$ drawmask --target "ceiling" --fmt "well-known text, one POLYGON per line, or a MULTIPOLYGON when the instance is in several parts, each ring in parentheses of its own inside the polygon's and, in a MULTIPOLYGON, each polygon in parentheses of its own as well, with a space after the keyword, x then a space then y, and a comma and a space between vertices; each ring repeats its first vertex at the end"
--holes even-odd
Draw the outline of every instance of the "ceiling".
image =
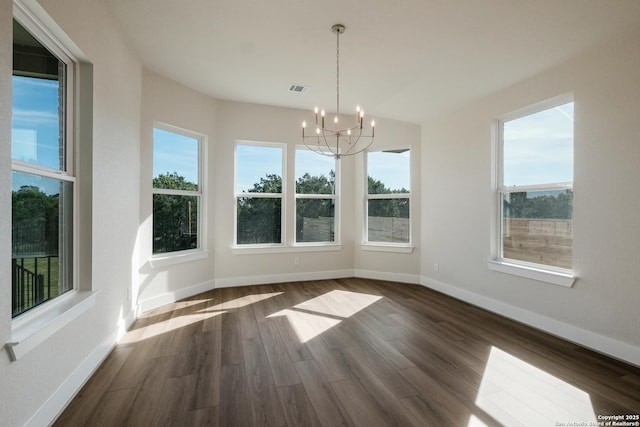
POLYGON ((337 0, 312 1, 304 0, 108 0, 107 5, 146 67, 215 98, 306 109, 316 106, 335 112, 336 38, 329 28, 336 23, 346 25, 346 31, 340 38, 340 94, 342 111, 351 112, 360 104, 369 116, 384 117, 416 123, 518 82, 575 56, 596 44, 640 28, 640 0, 337 0), (290 84, 310 85, 310 90, 303 94, 288 92, 290 84))

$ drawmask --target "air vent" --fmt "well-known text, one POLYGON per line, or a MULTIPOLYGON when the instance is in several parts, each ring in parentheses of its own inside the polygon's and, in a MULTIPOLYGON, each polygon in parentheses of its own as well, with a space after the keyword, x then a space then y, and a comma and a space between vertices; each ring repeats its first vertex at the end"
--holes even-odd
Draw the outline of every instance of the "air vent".
POLYGON ((289 91, 295 93, 306 93, 310 88, 310 86, 303 85, 299 84, 291 84, 289 88, 289 91))

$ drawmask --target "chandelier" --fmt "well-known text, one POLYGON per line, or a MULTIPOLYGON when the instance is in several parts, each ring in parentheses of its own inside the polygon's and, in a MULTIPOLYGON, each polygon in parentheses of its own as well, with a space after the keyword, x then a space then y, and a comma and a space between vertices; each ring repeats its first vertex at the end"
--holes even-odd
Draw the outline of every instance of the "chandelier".
POLYGON ((375 121, 371 121, 370 134, 363 133, 364 111, 357 105, 356 110, 356 118, 352 125, 343 127, 343 120, 340 116, 340 48, 340 34, 344 33, 346 26, 339 24, 331 26, 331 31, 336 34, 336 113, 333 119, 325 122, 325 110, 314 109, 315 117, 315 129, 310 135, 306 131, 307 123, 303 120, 302 127, 302 138, 306 147, 319 154, 336 158, 358 154, 370 146, 373 142, 375 134, 375 121))

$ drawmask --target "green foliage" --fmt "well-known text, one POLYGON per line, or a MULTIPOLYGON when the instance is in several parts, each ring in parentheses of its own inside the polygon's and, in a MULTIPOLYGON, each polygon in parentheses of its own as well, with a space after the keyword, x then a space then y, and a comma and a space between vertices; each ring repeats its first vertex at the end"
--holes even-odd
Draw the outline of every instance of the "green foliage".
POLYGON ((504 200, 504 210, 506 218, 524 218, 547 219, 571 219, 573 210, 572 206, 573 198, 573 190, 565 190, 563 191, 554 191, 546 192, 536 197, 529 197, 527 192, 510 193, 504 200))
POLYGON ((183 190, 194 191, 198 191, 198 184, 187 181, 186 178, 181 176, 176 172, 171 173, 167 172, 167 173, 159 175, 153 179, 153 188, 160 189, 183 190))
POLYGON ((335 172, 331 170, 328 178, 324 175, 316 176, 312 176, 308 173, 305 174, 296 181, 296 193, 301 194, 334 194, 335 188, 335 172))
POLYGON ((254 193, 282 193, 282 179, 279 175, 273 174, 267 174, 265 178, 260 178, 260 183, 255 183, 251 189, 247 192, 254 193))
MULTIPOLYGON (((197 240, 198 224, 198 196, 177 195, 153 194, 153 253, 162 253, 196 248, 198 244, 197 240)), ((180 190, 197 191, 197 184, 188 181, 183 177, 174 172, 160 175, 153 180, 154 188, 180 190)))
POLYGON ((409 193, 409 191, 403 188, 393 190, 388 188, 380 181, 375 179, 368 175, 368 194, 392 194, 409 193))
POLYGON ((18 254, 27 252, 53 255, 58 253, 59 208, 60 194, 47 195, 36 186, 26 186, 21 187, 18 191, 12 191, 12 250, 14 254, 18 254))

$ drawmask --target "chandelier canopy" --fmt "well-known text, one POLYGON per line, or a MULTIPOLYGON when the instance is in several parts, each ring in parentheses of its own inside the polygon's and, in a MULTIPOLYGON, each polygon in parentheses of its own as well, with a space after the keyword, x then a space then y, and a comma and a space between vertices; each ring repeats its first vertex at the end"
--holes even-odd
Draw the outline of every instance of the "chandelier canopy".
POLYGON ((364 124, 364 111, 357 105, 355 120, 351 126, 343 125, 344 121, 340 116, 340 36, 345 30, 345 25, 338 24, 331 26, 331 31, 336 34, 336 115, 325 126, 325 110, 314 109, 315 117, 315 129, 309 135, 306 131, 307 121, 302 122, 302 138, 305 146, 316 153, 340 159, 341 157, 353 155, 362 152, 372 144, 375 136, 375 120, 370 121, 370 134, 365 133, 364 124))

